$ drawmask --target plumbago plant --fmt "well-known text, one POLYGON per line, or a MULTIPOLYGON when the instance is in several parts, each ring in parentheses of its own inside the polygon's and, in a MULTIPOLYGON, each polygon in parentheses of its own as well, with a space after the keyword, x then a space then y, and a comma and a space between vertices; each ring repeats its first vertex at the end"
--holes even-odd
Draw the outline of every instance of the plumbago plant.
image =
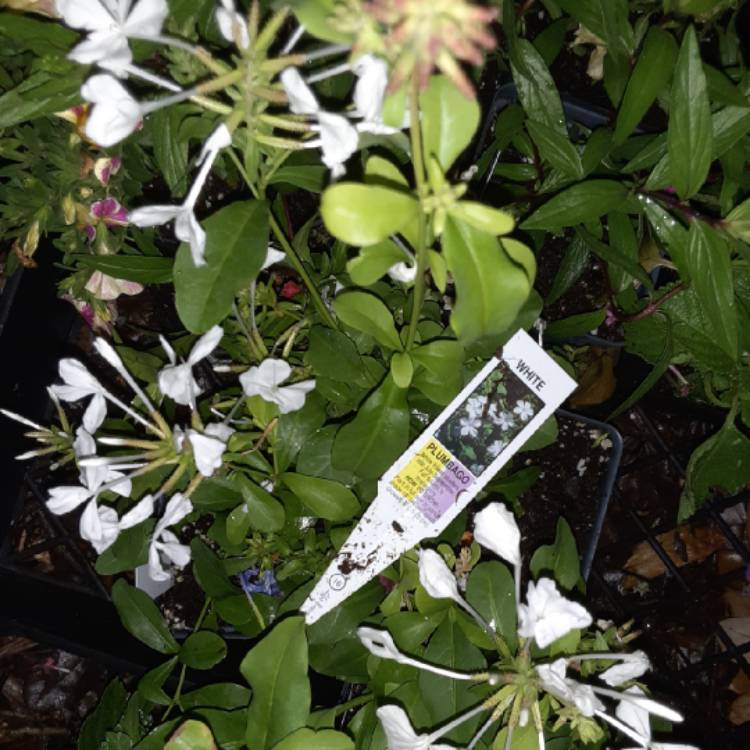
MULTIPOLYGON (((591 629, 591 614, 559 592, 576 588, 580 575, 569 529, 531 559, 533 580, 522 597, 519 529, 503 507, 490 503, 475 519, 476 541, 511 564, 479 562, 480 545, 463 543, 465 513, 436 541, 437 550, 412 552, 308 629, 296 612, 331 557, 376 493, 376 481, 473 372, 518 328, 530 328, 543 309, 534 289, 536 254, 551 233, 570 239, 547 303, 571 287, 593 255, 604 261, 609 287, 600 309, 556 325, 577 334, 611 319, 629 347, 657 365, 641 393, 669 366, 702 396, 730 406, 725 428, 695 455, 683 512, 688 513, 715 484, 730 490, 743 480, 735 464, 731 473, 714 471, 716 452, 736 464, 747 439, 735 422, 748 419, 743 160, 750 124, 736 40, 705 4, 625 2, 544 3, 553 23, 533 41, 524 37, 528 4, 502 3, 503 49, 496 48, 495 10, 466 2, 294 2, 287 5, 236 7, 232 1, 64 0, 38 7, 54 18, 40 21, 13 12, 0 15, 0 33, 13 41, 1 100, 2 151, 12 161, 1 189, 3 230, 13 242, 12 262, 30 265, 41 235, 52 235, 70 274, 61 289, 104 334, 95 343, 90 363, 65 358, 51 386, 58 421, 49 427, 5 411, 41 444, 19 458, 49 457, 57 474, 49 493, 49 511, 71 517, 97 554, 96 569, 105 576, 137 570, 136 580, 151 592, 185 575, 188 565, 205 598, 199 615, 178 641, 150 596, 121 576, 111 590, 126 629, 166 657, 129 692, 114 680, 80 736, 81 748, 391 748, 601 746, 615 729, 637 747, 664 747, 653 739, 649 716, 679 722, 679 714, 647 697, 637 680, 649 667, 643 653, 622 654, 631 634, 610 624, 591 629), (596 41, 605 92, 618 111, 612 127, 569 129, 548 68, 569 30, 596 41), (154 330, 136 350, 123 342, 112 324, 117 300, 147 284, 170 283, 183 331, 154 330), (467 170, 461 159, 481 122, 474 81, 486 51, 514 79, 519 102, 499 114, 492 144, 467 170), (211 670, 227 653, 222 633, 264 636, 247 654, 240 669, 246 681, 186 690, 189 670, 211 670), (308 669, 362 686, 335 706, 312 693, 308 669), (702 63, 698 38, 717 30, 724 34, 720 69, 702 63), (669 114, 664 134, 633 131, 654 103, 669 114), (504 177, 501 193, 480 201, 484 180, 504 177), (675 276, 649 276, 656 264, 675 276)), ((552 423, 533 439, 536 448, 555 435, 552 423)))

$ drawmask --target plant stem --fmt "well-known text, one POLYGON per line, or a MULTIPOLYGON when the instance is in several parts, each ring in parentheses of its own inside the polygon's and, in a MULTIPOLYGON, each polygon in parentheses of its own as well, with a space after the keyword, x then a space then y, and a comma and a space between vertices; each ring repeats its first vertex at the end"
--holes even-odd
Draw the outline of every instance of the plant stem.
POLYGON ((641 320, 652 315, 657 312, 660 307, 670 299, 685 290, 687 286, 686 282, 681 282, 666 293, 661 297, 655 300, 638 312, 630 315, 622 315, 618 316, 619 320, 623 322, 632 322, 641 320))
MULTIPOLYGON (((417 245, 415 249, 416 267, 416 274, 413 292, 413 303, 405 347, 407 351, 413 347, 416 336, 418 324, 425 295, 426 247, 426 237, 427 227, 425 214, 420 204, 418 216, 418 230, 417 245)), ((415 182, 419 201, 425 197, 425 178, 421 126, 419 115, 418 86, 415 78, 410 97, 410 136, 415 182)))

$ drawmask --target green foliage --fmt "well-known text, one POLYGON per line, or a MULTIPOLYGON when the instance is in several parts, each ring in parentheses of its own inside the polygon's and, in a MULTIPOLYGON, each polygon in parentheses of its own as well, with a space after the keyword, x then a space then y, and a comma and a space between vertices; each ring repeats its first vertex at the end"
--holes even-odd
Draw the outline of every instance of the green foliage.
POLYGON ((179 646, 171 634, 157 606, 146 593, 130 585, 122 579, 118 579, 112 589, 112 598, 125 628, 136 638, 155 650, 165 654, 172 654, 179 652, 179 646))

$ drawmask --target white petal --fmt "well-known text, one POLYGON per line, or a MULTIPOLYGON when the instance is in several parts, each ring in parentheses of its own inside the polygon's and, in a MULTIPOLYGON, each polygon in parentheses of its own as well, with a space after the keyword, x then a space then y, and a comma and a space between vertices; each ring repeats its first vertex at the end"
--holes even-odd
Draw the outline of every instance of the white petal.
POLYGON ((142 228, 164 224, 175 219, 181 210, 181 206, 161 205, 155 205, 138 208, 128 214, 130 223, 142 228))
POLYGON ((273 401, 278 404, 280 413, 285 414, 293 412, 303 408, 306 398, 307 393, 311 392, 315 387, 315 379, 310 379, 287 386, 279 387, 275 389, 273 401))
POLYGON ((320 111, 318 115, 320 126, 320 135, 323 163, 331 169, 338 172, 336 176, 340 176, 344 164, 358 148, 359 137, 356 129, 344 116, 320 111))
POLYGON ((149 546, 148 564, 150 577, 155 581, 166 581, 171 579, 171 574, 165 570, 161 563, 160 552, 161 544, 154 539, 149 546))
POLYGON ((167 0, 140 0, 131 8, 124 26, 125 32, 130 35, 149 36, 155 36, 159 35, 168 12, 167 0))
POLYGON ((177 361, 176 353, 168 341, 164 336, 160 334, 159 339, 162 347, 166 353, 171 365, 175 365, 177 361))
POLYGON ((124 497, 129 497, 132 491, 132 480, 120 471, 118 471, 105 466, 106 472, 105 483, 110 484, 121 478, 122 480, 115 483, 109 489, 111 491, 124 497))
POLYGON ((109 147, 124 139, 136 129, 142 118, 141 106, 111 74, 99 74, 88 79, 81 88, 81 94, 84 99, 94 104, 85 127, 86 135, 93 141, 103 147, 109 147))
MULTIPOLYGON (((648 711, 632 702, 623 700, 619 702, 614 714, 622 721, 632 728, 648 742, 651 737, 650 717, 648 711)), ((623 692, 640 697, 644 695, 643 690, 636 686, 634 686, 623 692)))
POLYGON ((155 536, 158 537, 167 528, 179 522, 192 512, 193 508, 191 500, 180 493, 175 493, 168 502, 163 515, 157 524, 155 531, 155 536))
POLYGON ((115 542, 120 532, 117 513, 113 508, 106 506, 99 507, 93 498, 88 504, 81 515, 79 528, 81 536, 84 540, 89 541, 99 555, 115 542))
POLYGON ((190 365, 194 365, 209 355, 217 347, 223 336, 223 328, 219 325, 215 325, 200 337, 193 346, 187 361, 190 365))
POLYGON ((57 11, 66 24, 74 28, 92 31, 111 28, 115 21, 113 17, 101 3, 90 0, 57 0, 56 5, 57 11))
POLYGON ((529 582, 525 604, 521 604, 518 609, 518 632, 521 636, 534 639, 541 648, 545 648, 556 640, 562 637, 575 628, 586 628, 594 621, 589 612, 581 605, 565 598, 559 592, 554 582, 548 578, 541 578, 537 583, 529 582))
POLYGON ((199 266, 205 265, 205 253, 206 235, 191 208, 184 208, 177 216, 175 222, 175 236, 180 240, 189 244, 194 265, 199 266))
POLYGON ((126 529, 135 526, 148 518, 153 514, 154 506, 153 497, 147 494, 137 505, 123 515, 119 523, 120 529, 126 529))
POLYGON ((107 414, 106 400, 102 395, 96 394, 91 400, 83 416, 83 424, 85 429, 92 434, 96 432, 102 424, 107 414))
POLYGON ((403 656, 397 647, 390 633, 386 630, 371 628, 366 626, 362 626, 357 629, 357 635, 362 643, 369 652, 378 657, 393 660, 400 662, 403 656))
POLYGON ((620 662, 600 673, 598 677, 611 687, 616 687, 628 681, 641 677, 644 673, 650 669, 650 662, 645 652, 639 650, 630 654, 620 662))
POLYGON ((55 393, 64 400, 75 401, 88 395, 101 394, 104 389, 97 379, 93 376, 81 362, 74 359, 66 358, 59 361, 58 369, 60 376, 66 385, 73 389, 77 389, 79 393, 75 398, 71 397, 73 392, 66 392, 67 398, 60 393, 59 387, 52 386, 55 393))
POLYGON ((264 270, 271 266, 284 260, 286 257, 285 253, 274 248, 273 246, 269 245, 267 251, 265 259, 260 270, 264 270))
POLYGON ((242 15, 235 11, 222 8, 216 10, 216 17, 220 32, 227 41, 234 43, 236 37, 240 49, 247 49, 250 43, 248 27, 242 15))
POLYGON ((490 550, 503 559, 515 566, 521 564, 520 543, 521 535, 513 514, 503 505, 499 503, 492 503, 475 515, 474 537, 478 543, 490 550))
POLYGON ((387 272, 388 276, 392 279, 404 283, 412 283, 416 280, 417 269, 416 265, 410 265, 404 262, 399 262, 390 267, 387 272))
POLYGON ((222 123, 213 131, 205 142, 202 149, 199 161, 200 164, 209 156, 215 157, 221 149, 229 147, 232 142, 232 135, 225 123, 222 123))
POLYGON ((417 750, 427 746, 420 742, 420 738, 413 728, 406 712, 400 707, 396 705, 385 705, 377 709, 376 714, 382 725, 385 733, 389 750, 417 750))
POLYGON ((176 541, 168 541, 160 543, 160 551, 175 565, 180 568, 183 568, 190 562, 191 556, 190 546, 181 544, 176 541))
POLYGON ((231 436, 235 431, 232 427, 222 422, 211 423, 206 426, 204 430, 204 434, 217 438, 226 443, 231 436))
POLYGON ((248 396, 259 395, 263 396, 285 380, 291 375, 291 368, 286 361, 277 359, 267 358, 258 366, 252 367, 240 375, 239 380, 243 388, 244 393, 248 396))
POLYGON ((71 50, 67 57, 83 65, 99 64, 116 73, 132 62, 132 54, 126 37, 118 30, 103 30, 93 32, 71 50))
POLYGON ((420 582, 430 596, 434 598, 449 598, 455 601, 461 601, 456 579, 439 553, 430 549, 422 549, 419 553, 419 578, 420 582))
POLYGON ((49 493, 49 498, 47 502, 47 507, 54 515, 61 515, 69 512, 78 507, 89 499, 91 494, 86 488, 79 486, 59 486, 51 489, 49 493))
POLYGON ((303 79, 297 68, 291 67, 284 69, 280 75, 280 79, 289 101, 290 110, 296 114, 316 114, 320 108, 313 92, 303 79))
POLYGON ((197 396, 202 392, 192 373, 192 366, 186 363, 180 365, 168 366, 158 372, 158 383, 160 391, 171 398, 177 403, 183 405, 191 405, 197 396))
POLYGON ((370 54, 366 54, 357 59, 353 66, 354 73, 359 77, 354 90, 353 99, 356 114, 367 121, 379 122, 381 117, 383 101, 388 81, 388 69, 385 61, 370 54))
POLYGON ((199 472, 205 477, 209 477, 213 475, 215 471, 221 467, 223 454, 226 447, 224 442, 218 438, 200 434, 200 433, 194 430, 188 430, 188 438, 192 447, 194 460, 199 472))

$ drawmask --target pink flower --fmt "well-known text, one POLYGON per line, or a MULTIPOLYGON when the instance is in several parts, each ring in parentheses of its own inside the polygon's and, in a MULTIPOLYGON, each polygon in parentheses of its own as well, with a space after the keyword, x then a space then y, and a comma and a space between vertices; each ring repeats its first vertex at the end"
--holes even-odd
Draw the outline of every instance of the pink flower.
POLYGON ((116 174, 120 169, 122 165, 122 159, 118 156, 113 157, 102 157, 96 160, 94 167, 94 174, 102 185, 107 186, 112 175, 116 174))
POLYGON ((102 220, 108 225, 114 225, 123 226, 128 224, 128 214, 125 208, 114 198, 107 198, 102 200, 94 202, 90 208, 91 215, 96 218, 102 220))
POLYGON ((100 271, 94 271, 88 281, 85 287, 86 291, 90 292, 95 298, 105 301, 111 301, 116 299, 122 294, 133 296, 141 293, 144 287, 139 283, 115 278, 100 271))

